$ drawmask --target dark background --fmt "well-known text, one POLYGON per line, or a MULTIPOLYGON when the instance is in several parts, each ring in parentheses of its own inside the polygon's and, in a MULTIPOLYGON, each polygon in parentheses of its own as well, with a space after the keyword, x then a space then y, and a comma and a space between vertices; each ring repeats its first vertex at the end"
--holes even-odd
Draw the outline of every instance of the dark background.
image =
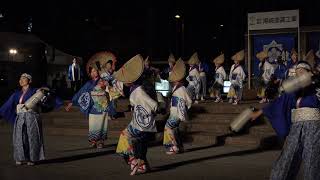
POLYGON ((86 60, 96 52, 102 50, 110 50, 118 56, 120 63, 140 52, 145 56, 149 55, 155 59, 167 59, 169 53, 188 58, 194 51, 198 51, 201 59, 208 60, 217 55, 222 51, 229 57, 237 51, 244 48, 244 35, 247 30, 247 13, 252 12, 281 10, 300 9, 300 26, 318 25, 320 21, 319 11, 320 5, 318 0, 301 1, 295 0, 275 0, 243 1, 235 0, 213 1, 185 1, 181 0, 169 1, 159 1, 87 1, 83 2, 75 1, 41 1, 37 3, 28 1, 18 2, 13 1, 1 4, 0 11, 4 16, 0 21, 0 31, 25 32, 27 24, 32 19, 32 32, 46 42, 67 53, 83 57, 86 60), (184 21, 184 51, 181 50, 181 25, 184 21), (182 18, 178 19, 173 18, 176 14, 180 14, 182 18))

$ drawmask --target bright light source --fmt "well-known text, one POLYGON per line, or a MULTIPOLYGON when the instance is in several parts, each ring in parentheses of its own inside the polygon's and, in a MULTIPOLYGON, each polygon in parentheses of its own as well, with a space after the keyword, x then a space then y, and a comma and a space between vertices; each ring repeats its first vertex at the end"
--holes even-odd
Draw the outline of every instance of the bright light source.
POLYGON ((223 27, 225 25, 221 24, 220 23, 220 27, 223 27))
POLYGON ((0 14, 0 18, 3 18, 4 16, 1 12, 0 14))
POLYGON ((10 49, 9 52, 10 54, 14 55, 18 53, 16 49, 10 49))
POLYGON ((182 17, 178 14, 176 15, 175 16, 176 19, 178 19, 182 17))

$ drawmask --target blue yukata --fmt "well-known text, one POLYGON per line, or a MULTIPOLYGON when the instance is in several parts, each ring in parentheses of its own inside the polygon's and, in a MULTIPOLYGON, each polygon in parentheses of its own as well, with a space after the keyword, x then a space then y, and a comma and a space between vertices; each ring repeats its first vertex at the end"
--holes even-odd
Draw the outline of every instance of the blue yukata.
POLYGON ((199 100, 200 94, 200 89, 201 85, 200 74, 198 70, 198 66, 196 65, 191 65, 191 67, 189 69, 189 73, 186 79, 189 83, 187 87, 188 93, 189 93, 192 100, 199 100))
POLYGON ((104 88, 103 90, 98 83, 99 81, 103 81, 101 78, 96 80, 91 80, 86 83, 74 96, 72 99, 72 104, 80 107, 80 111, 84 113, 88 117, 89 121, 89 126, 88 141, 92 144, 97 144, 102 143, 107 137, 107 133, 108 121, 109 117, 107 111, 108 110, 109 98, 107 93, 104 88))
POLYGON ((122 132, 119 139, 116 152, 120 155, 123 156, 132 169, 137 165, 139 166, 139 171, 145 171, 148 165, 146 154, 147 155, 148 142, 153 136, 155 132, 157 132, 155 121, 155 114, 158 107, 158 103, 151 98, 145 91, 142 86, 138 85, 133 85, 130 90, 130 95, 129 99, 130 103, 133 108, 133 112, 132 119, 127 128, 124 130, 122 132))
POLYGON ((281 154, 272 168, 271 177, 272 180, 285 180, 294 179, 299 170, 302 161, 304 164, 304 179, 313 180, 319 180, 320 178, 320 122, 320 89, 312 86, 294 93, 284 94, 263 109, 263 113, 270 121, 277 134, 281 138, 287 138, 281 154))
POLYGON ((172 93, 170 111, 170 115, 167 121, 165 126, 164 133, 163 144, 168 154, 172 154, 180 152, 184 151, 183 150, 183 146, 179 133, 179 125, 181 121, 185 121, 189 119, 188 118, 187 110, 191 108, 192 101, 185 87, 180 85, 180 86, 176 85, 173 89, 172 93))
POLYGON ((277 80, 280 80, 281 83, 285 78, 286 76, 287 67, 283 64, 278 64, 276 68, 275 67, 274 75, 277 80))
MULTIPOLYGON (((29 87, 24 94, 22 90, 15 91, 10 97, 3 105, 0 109, 0 114, 5 120, 14 125, 13 130, 13 150, 14 160, 21 162, 25 161, 30 162, 36 162, 45 159, 43 139, 42 126, 41 120, 39 114, 39 106, 34 109, 26 109, 23 104, 33 95, 36 93, 37 89, 29 87)), ((61 100, 56 98, 52 102, 52 106, 56 108, 63 104, 61 100)))

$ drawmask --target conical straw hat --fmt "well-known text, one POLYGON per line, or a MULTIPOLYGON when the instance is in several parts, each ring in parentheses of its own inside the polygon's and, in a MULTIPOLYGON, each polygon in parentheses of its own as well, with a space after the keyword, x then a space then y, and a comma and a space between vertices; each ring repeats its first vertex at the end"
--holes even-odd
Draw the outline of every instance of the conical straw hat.
POLYGON ((222 54, 220 55, 213 60, 213 63, 218 64, 222 64, 224 62, 225 58, 224 54, 222 54))
POLYGON ((233 60, 236 61, 242 61, 244 58, 244 50, 242 50, 238 52, 230 58, 233 60))
POLYGON ((175 63, 176 61, 174 55, 172 53, 169 55, 168 62, 170 62, 175 63))
POLYGON ((188 62, 189 65, 195 65, 200 63, 200 60, 199 60, 197 52, 195 52, 190 58, 188 62))
POLYGON ((168 80, 171 82, 177 82, 183 79, 185 76, 186 67, 184 62, 180 57, 179 59, 175 64, 169 76, 168 80))
POLYGON ((114 73, 113 77, 119 81, 126 83, 132 83, 136 81, 141 75, 143 73, 144 67, 144 61, 141 55, 139 54, 138 54, 125 63, 119 70, 114 73))
POLYGON ((304 56, 303 60, 307 62, 312 66, 310 67, 314 67, 315 63, 316 63, 315 60, 315 56, 313 50, 312 49, 304 56))
POLYGON ((104 52, 99 52, 93 55, 89 60, 86 65, 86 70, 88 74, 90 74, 89 69, 92 68, 96 69, 100 74, 107 71, 106 66, 108 61, 111 60, 112 60, 113 64, 111 65, 114 66, 116 61, 117 61, 115 55, 113 53, 106 51, 102 51, 104 52))
POLYGON ((262 51, 256 54, 256 57, 261 61, 262 61, 266 58, 268 57, 268 51, 264 50, 265 51, 262 51))

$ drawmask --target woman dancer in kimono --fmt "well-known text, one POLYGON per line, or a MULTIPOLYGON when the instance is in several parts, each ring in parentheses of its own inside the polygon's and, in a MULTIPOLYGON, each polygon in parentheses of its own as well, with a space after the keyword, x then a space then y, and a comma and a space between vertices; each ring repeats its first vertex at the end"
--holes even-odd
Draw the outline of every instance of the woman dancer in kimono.
POLYGON ((130 87, 130 95, 129 99, 133 110, 133 114, 132 119, 127 128, 123 130, 120 136, 116 152, 125 158, 131 169, 132 170, 131 175, 134 175, 138 173, 145 173, 149 168, 146 156, 147 154, 147 146, 148 142, 153 136, 156 131, 155 118, 155 114, 157 110, 158 106, 157 102, 150 97, 146 93, 141 85, 143 80, 139 78, 142 75, 144 67, 142 55, 137 55, 132 58, 117 71, 114 75, 116 79, 124 83, 125 85, 130 87))
POLYGON ((189 66, 190 64, 189 70, 189 74, 186 79, 189 83, 187 87, 188 91, 194 102, 194 103, 198 104, 200 96, 200 75, 198 68, 198 65, 200 61, 197 53, 194 53, 190 58, 188 62, 189 66))
POLYGON ((185 72, 186 68, 183 60, 179 59, 173 68, 172 72, 169 76, 169 82, 171 82, 173 87, 171 99, 170 115, 165 126, 164 133, 163 144, 166 149, 166 154, 174 154, 183 152, 183 145, 180 138, 179 131, 179 125, 181 121, 186 121, 188 118, 187 110, 191 107, 192 101, 186 89, 183 85, 183 80, 185 76, 185 72))
POLYGON ((223 102, 222 98, 221 97, 221 93, 223 89, 223 84, 226 77, 227 76, 223 66, 222 65, 224 61, 224 54, 221 54, 213 60, 213 62, 215 65, 215 80, 211 89, 211 97, 216 99, 215 100, 214 102, 218 103, 219 102, 223 102))
POLYGON ((268 85, 269 85, 275 70, 275 68, 273 64, 269 62, 268 55, 268 51, 262 51, 258 53, 257 53, 256 57, 260 60, 259 67, 261 67, 263 74, 262 72, 260 92, 258 95, 261 99, 259 103, 265 103, 269 102, 269 100, 266 94, 266 90, 268 85))
MULTIPOLYGON (((37 106, 33 109, 27 109, 23 104, 38 91, 41 90, 48 90, 47 88, 43 88, 37 89, 31 87, 32 77, 28 73, 23 73, 20 77, 19 83, 22 89, 13 93, 10 97, 0 109, 0 115, 5 119, 11 123, 14 123, 13 136, 13 149, 14 159, 17 165, 21 165, 25 163, 32 166, 39 161, 45 159, 42 129, 42 125, 41 120, 39 116, 39 106, 37 106)), ((54 102, 57 107, 63 103, 58 101, 54 102)))
POLYGON ((88 70, 92 79, 87 82, 73 97, 71 102, 65 107, 66 111, 69 111, 72 105, 78 106, 83 113, 88 117, 89 121, 89 127, 88 140, 91 147, 103 148, 107 135, 108 120, 110 119, 107 112, 108 108, 109 98, 107 91, 106 93, 106 88, 107 82, 99 77, 98 66, 91 66, 88 70))
POLYGON ((230 89, 228 94, 229 102, 229 103, 233 103, 233 105, 237 105, 241 99, 242 98, 243 82, 244 81, 246 76, 242 67, 240 64, 240 63, 244 58, 244 50, 237 52, 231 59, 235 62, 234 63, 230 70, 229 79, 231 83, 230 89))
MULTIPOLYGON (((272 168, 270 180, 284 180, 295 179, 302 160, 304 164, 304 179, 312 180, 316 180, 320 179, 320 145, 319 141, 320 137, 320 88, 319 83, 315 84, 312 84, 304 88, 292 93, 285 93, 262 109, 253 113, 252 116, 253 121, 263 113, 270 121, 273 127, 280 138, 285 139, 285 143, 282 152, 272 168)), ((311 67, 306 61, 301 61, 297 63, 295 72, 297 77, 304 75, 307 73, 311 73, 311 67)))

